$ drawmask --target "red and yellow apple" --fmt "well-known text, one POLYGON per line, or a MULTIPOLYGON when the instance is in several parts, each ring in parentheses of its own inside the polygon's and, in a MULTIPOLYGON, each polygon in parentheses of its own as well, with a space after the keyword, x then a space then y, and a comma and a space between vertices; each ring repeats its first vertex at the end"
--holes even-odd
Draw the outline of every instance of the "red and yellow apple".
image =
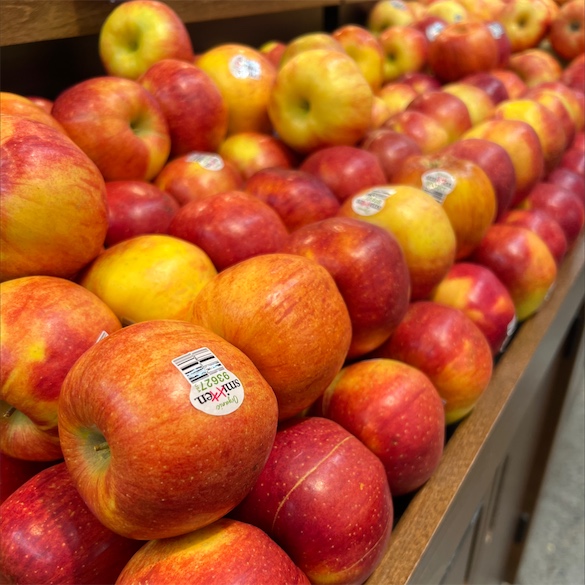
POLYGON ((47 124, 55 129, 65 133, 64 129, 61 125, 51 114, 28 98, 11 92, 0 91, 0 115, 12 115, 19 116, 47 124))
POLYGON ((467 82, 463 79, 457 82, 446 83, 442 86, 441 90, 457 97, 466 104, 471 121, 472 126, 476 126, 492 116, 495 105, 494 101, 486 89, 479 87, 473 83, 467 82))
POLYGON ((423 32, 413 26, 400 26, 396 25, 387 28, 378 35, 378 40, 383 52, 383 79, 384 83, 396 81, 404 74, 421 71, 427 63, 427 49, 428 41, 423 32))
POLYGON ((498 15, 498 19, 502 25, 510 41, 512 54, 528 49, 537 47, 547 36, 552 20, 552 15, 544 1, 540 0, 507 0, 503 5, 498 15))
POLYGON ((388 107, 389 116, 404 111, 408 105, 419 93, 409 84, 401 82, 390 82, 384 84, 380 90, 375 94, 383 100, 388 107))
POLYGON ((377 0, 368 12, 367 19, 367 28, 376 35, 389 28, 395 26, 406 26, 411 24, 416 20, 410 6, 410 2, 404 2, 401 0, 377 0))
POLYGON ((429 154, 434 153, 447 146, 450 142, 449 134, 446 128, 438 121, 433 117, 426 113, 420 111, 407 109, 404 111, 394 114, 384 123, 383 128, 387 128, 397 132, 401 132, 415 141, 420 148, 423 154, 429 154))
POLYGON ((552 22, 547 37, 548 42, 555 53, 563 60, 568 61, 584 53, 585 47, 585 9, 583 0, 571 0, 564 3, 560 8, 557 15, 552 22))

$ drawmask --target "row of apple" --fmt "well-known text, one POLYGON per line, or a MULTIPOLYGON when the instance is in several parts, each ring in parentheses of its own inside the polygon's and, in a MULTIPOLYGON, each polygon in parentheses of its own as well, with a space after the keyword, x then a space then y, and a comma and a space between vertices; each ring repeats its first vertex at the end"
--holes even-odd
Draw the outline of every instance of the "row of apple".
MULTIPOLYGON (((9 266, 21 270, 24 265, 31 278, 3 271, 3 359, 10 369, 22 357, 1 392, 6 403, 1 437, 4 454, 20 443, 24 460, 39 457, 25 452, 39 445, 23 436, 26 428, 54 449, 51 459, 63 450, 76 487, 72 497, 92 509, 103 535, 152 539, 127 571, 135 579, 154 554, 184 560, 215 530, 213 522, 238 506, 233 515, 273 536, 311 581, 362 582, 381 559, 392 526, 392 496, 419 488, 431 475, 442 454, 445 422, 454 422, 469 412, 491 378, 492 360, 519 317, 523 320, 540 307, 557 275, 550 249, 527 230, 504 230, 490 222, 518 194, 516 172, 529 183, 534 167, 524 167, 516 156, 518 137, 508 150, 490 140, 476 143, 503 163, 487 172, 445 156, 427 157, 411 135, 407 146, 421 157, 396 161, 405 179, 390 179, 380 159, 354 145, 321 146, 303 159, 299 149, 267 133, 235 131, 214 148, 174 155, 151 183, 133 181, 132 190, 165 195, 170 210, 168 231, 176 237, 149 234, 128 240, 130 233, 102 248, 111 221, 99 222, 108 212, 96 196, 93 217, 73 218, 80 209, 60 195, 58 216, 27 215, 32 231, 23 243, 23 229, 12 228, 19 240, 9 266), (509 304, 495 336, 482 335, 466 316, 447 307, 462 286, 434 288, 452 270, 455 278, 468 277, 465 270, 490 278, 492 295, 497 290, 509 304), (55 274, 31 252, 35 237, 47 229, 61 264, 78 283, 40 275, 55 274), (485 185, 499 178, 501 188, 514 186, 502 199, 484 195, 484 218, 464 202, 470 184, 485 185), (490 262, 491 240, 497 244, 513 236, 541 256, 523 252, 498 267, 490 262), (59 321, 70 315, 70 330, 43 341, 41 333, 49 322, 46 304, 39 317, 21 310, 47 303, 54 307, 59 321), (65 239, 80 219, 78 238, 101 239, 100 249, 81 252, 65 239), (505 275, 512 265, 528 284, 528 299, 518 297, 505 275), (237 140, 255 147, 268 144, 282 161, 247 155, 237 140), (46 390, 45 402, 27 398, 20 412, 18 389, 30 383, 37 398, 46 390), (82 325, 84 340, 76 356, 55 344, 76 338, 82 325), (481 222, 470 231, 446 211, 462 207, 469 220, 481 222), (431 338, 441 330, 433 321, 452 330, 452 347, 431 338), (378 174, 370 176, 354 161, 372 161, 378 174), (236 184, 214 185, 226 168, 236 184), (201 350, 217 369, 201 372, 201 350), (59 430, 55 410, 42 408, 59 397, 59 430), (316 416, 298 420, 293 417, 311 407, 316 416), (433 362, 427 356, 441 347, 448 352, 433 362), (457 380, 447 371, 458 355, 457 380), (420 165, 433 172, 420 184, 420 165), (48 374, 68 378, 62 389, 48 374), (530 270, 545 268, 545 275, 531 276, 530 270), (191 533, 196 527, 209 526, 206 532, 191 533)), ((59 134, 71 119, 64 108, 56 131, 19 118, 2 118, 3 129, 17 127, 12 168, 27 172, 47 211, 55 202, 47 188, 55 186, 74 200, 82 188, 107 176, 102 168, 132 169, 137 153, 124 158, 108 139, 95 152, 98 175, 59 134), (58 144, 64 148, 50 159, 51 170, 69 173, 47 184, 47 164, 34 167, 25 135, 37 144, 58 144), (75 174, 65 157, 76 155, 75 174)), ((548 177, 561 170, 577 176, 582 161, 582 109, 576 97, 572 140, 553 147, 548 177)), ((555 257, 560 260, 583 226, 577 206, 570 230, 560 228, 568 208, 563 203, 560 224, 541 212, 528 215, 565 238, 555 257)), ((12 499, 13 513, 3 513, 16 527, 24 505, 31 506, 35 484, 12 499)), ((543 137, 526 131, 539 180, 544 168, 543 137)), ((24 566, 13 543, 2 570, 16 573, 39 569, 31 563, 24 566)), ((238 56, 235 78, 254 79, 256 61, 238 56)), ((291 565, 271 562, 275 570, 290 571, 266 580, 294 581, 291 565)), ((106 181, 105 191, 123 193, 131 180, 106 181)), ((320 119, 346 122, 329 107, 320 107, 320 119)), ((42 550, 46 558, 47 536, 38 538, 29 550, 42 550)), ((217 528, 216 551, 227 543, 225 530, 217 528)), ((106 112, 105 104, 85 102, 86 111, 106 112)), ((375 138, 406 135, 383 127, 375 138)), ((152 157, 139 172, 149 172, 162 158, 152 157)), ((166 116, 186 111, 170 101, 166 116)), ((73 129, 79 140, 101 135, 73 129)), ((179 130, 189 127, 185 116, 174 125, 179 130)), ((43 566, 63 570, 59 560, 43 566)), ((23 179, 16 174, 11 179, 18 189, 23 179)), ((131 124, 144 133, 139 116, 131 124)), ((175 570, 166 580, 181 581, 175 570)), ((239 554, 232 556, 242 572, 239 554)))

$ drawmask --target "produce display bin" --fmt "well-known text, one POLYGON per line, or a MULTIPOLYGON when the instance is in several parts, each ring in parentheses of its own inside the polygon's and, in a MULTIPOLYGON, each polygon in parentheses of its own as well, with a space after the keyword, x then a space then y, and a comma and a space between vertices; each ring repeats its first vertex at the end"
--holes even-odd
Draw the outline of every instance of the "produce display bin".
MULTIPOLYGON (((520 325, 504 352, 497 359, 491 383, 469 416, 447 430, 448 439, 441 463, 432 478, 413 495, 395 500, 396 520, 390 544, 382 562, 366 582, 370 585, 513 582, 527 530, 562 409, 585 382, 584 313, 585 283, 584 262, 585 244, 582 233, 562 263, 554 289, 539 311, 520 325)), ((73 81, 103 73, 97 58, 97 35, 104 19, 118 2, 105 0, 0 0, 0 37, 3 90, 29 95, 38 94, 50 98, 73 81)), ((363 21, 370 3, 345 0, 178 0, 166 2, 181 16, 192 34, 196 52, 221 42, 243 42, 256 45, 275 38, 285 41, 300 33, 334 29, 339 24, 363 21)))

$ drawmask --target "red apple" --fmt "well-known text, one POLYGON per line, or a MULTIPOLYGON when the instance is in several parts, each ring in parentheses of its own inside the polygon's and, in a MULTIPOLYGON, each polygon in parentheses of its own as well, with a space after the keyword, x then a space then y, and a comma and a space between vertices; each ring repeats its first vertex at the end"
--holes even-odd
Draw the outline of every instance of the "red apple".
POLYGON ((145 582, 173 585, 183 583, 193 585, 207 585, 211 582, 227 585, 234 583, 254 585, 273 585, 277 583, 286 583, 290 585, 310 585, 308 578, 292 561, 288 555, 264 532, 252 525, 227 518, 221 518, 212 524, 181 536, 151 541, 145 544, 128 562, 116 581, 117 585, 145 582), (224 554, 229 550, 229 555, 224 554))
POLYGON ((497 77, 489 72, 483 71, 464 76, 461 80, 462 83, 471 84, 485 91, 489 96, 494 104, 494 105, 509 98, 507 89, 503 82, 497 77))
POLYGON ((202 249, 209 257, 218 271, 252 256, 279 251, 288 236, 288 230, 279 215, 273 208, 256 197, 244 191, 227 191, 211 197, 200 198, 184 205, 173 218, 168 228, 169 235, 186 240, 202 249))
POLYGON ((182 205, 201 197, 211 196, 221 192, 241 189, 244 184, 243 177, 233 163, 226 161, 216 153, 194 152, 168 161, 154 180, 154 184, 160 189, 169 193, 182 205))
POLYGON ((69 280, 48 276, 31 276, 13 279, 0 285, 2 338, 1 343, 1 373, 0 398, 2 410, 0 421, 0 449, 3 453, 22 459, 47 461, 61 459, 58 431, 57 409, 62 383, 68 371, 77 359, 96 342, 102 333, 111 333, 121 328, 121 324, 109 307, 95 295, 69 280))
POLYGON ((515 305, 507 289, 492 271, 484 266, 471 262, 457 262, 435 289, 430 297, 432 301, 456 308, 464 312, 475 324, 485 336, 490 346, 493 355, 496 356, 503 349, 516 327, 515 305))
POLYGON ((415 140, 403 133, 394 131, 388 128, 378 128, 367 133, 360 145, 361 148, 376 155, 380 162, 386 179, 383 183, 392 183, 394 175, 400 167, 403 162, 409 156, 422 154, 422 150, 415 140))
POLYGON ((66 134, 65 130, 59 122, 52 116, 51 111, 36 104, 33 100, 18 94, 10 92, 0 91, 0 115, 13 115, 22 117, 46 124, 63 133, 66 134))
POLYGON ((286 419, 299 413, 315 401, 343 366, 351 340, 351 323, 348 310, 333 278, 325 268, 312 260, 293 254, 275 253, 252 257, 222 271, 205 286, 194 299, 190 318, 193 322, 219 334, 246 354, 271 386, 278 400, 280 420, 286 419))
POLYGON ((190 34, 180 16, 169 6, 165 3, 154 0, 133 0, 116 6, 101 25, 98 41, 99 56, 108 75, 136 79, 156 62, 166 58, 179 59, 191 63, 194 57, 190 34))
POLYGON ((105 250, 90 263, 78 277, 78 282, 105 302, 125 325, 155 319, 185 319, 194 298, 205 284, 213 278, 217 271, 208 255, 199 247, 187 241, 165 234, 144 234, 118 243, 105 250))
POLYGON ((442 90, 459 98, 464 102, 468 109, 472 124, 474 127, 492 116, 495 104, 489 93, 475 84, 460 80, 460 81, 448 83, 443 85, 442 90))
POLYGON ((446 129, 434 118, 429 115, 419 111, 408 109, 393 115, 384 123, 383 127, 399 132, 403 133, 413 139, 419 146, 423 154, 428 154, 439 151, 450 143, 449 135, 446 129))
POLYGON ((86 264, 98 255, 102 248, 108 227, 108 215, 104 179, 94 163, 64 134, 42 123, 17 116, 2 115, 1 120, 0 155, 3 163, 0 168, 1 198, 0 212, 1 224, 0 281, 31 275, 48 275, 71 278, 86 264))
POLYGON ((51 113, 61 124, 72 139, 94 162, 106 180, 151 180, 162 169, 170 153, 171 140, 165 115, 155 97, 136 81, 112 76, 104 76, 87 79, 67 88, 56 97, 51 113))
POLYGON ((480 166, 469 160, 448 154, 434 154, 408 157, 393 179, 398 183, 416 187, 426 192, 440 203, 448 216, 456 236, 456 259, 460 260, 468 257, 480 241, 495 218, 497 210, 496 194, 489 178, 480 166))
POLYGON ((341 203, 362 189, 385 183, 385 175, 380 162, 376 155, 362 148, 356 146, 338 145, 320 149, 306 157, 298 168, 317 177, 325 183, 341 203))
POLYGON ((576 133, 582 132, 585 121, 585 110, 584 104, 579 98, 576 92, 561 81, 555 82, 545 82, 526 92, 525 95, 534 92, 538 95, 542 92, 547 92, 553 94, 562 101, 573 121, 575 125, 575 129, 576 133))
POLYGON ((168 124, 171 141, 170 157, 174 158, 192 151, 216 151, 226 135, 228 124, 228 110, 226 102, 218 87, 208 74, 194 64, 175 59, 163 59, 153 64, 137 81, 155 97, 161 108, 168 124))
POLYGON ((541 83, 558 81, 562 73, 562 67, 558 59, 547 50, 536 47, 511 54, 507 68, 518 75, 526 85, 528 89, 534 87, 541 83))
POLYGON ((436 15, 429 14, 425 12, 425 14, 422 18, 418 19, 410 25, 424 33, 425 36, 429 42, 433 40, 436 35, 448 24, 446 20, 436 15))
POLYGON ((166 233, 171 220, 180 207, 177 201, 169 194, 161 190, 151 183, 144 181, 107 181, 106 186, 106 195, 108 206, 108 228, 104 245, 108 247, 137 235, 152 233, 166 233))
POLYGON ((437 390, 426 375, 416 368, 394 360, 380 358, 364 360, 344 367, 325 392, 322 401, 323 416, 335 421, 363 442, 383 463, 392 495, 397 496, 413 492, 422 486, 432 476, 442 457, 445 435, 445 413, 442 400, 437 390))
POLYGON ((347 358, 355 358, 365 354, 379 346, 387 339, 406 313, 410 296, 410 276, 402 248, 397 239, 389 232, 378 226, 349 217, 334 217, 304 226, 291 234, 280 250, 285 253, 297 254, 311 259, 324 266, 333 277, 348 309, 352 327, 352 337, 347 358))
POLYGON ((503 68, 507 67, 512 51, 512 45, 507 33, 501 22, 498 20, 487 20, 487 25, 498 46, 498 62, 496 66, 498 68, 503 68))
POLYGON ((428 51, 428 65, 435 75, 443 82, 452 82, 474 73, 491 70, 497 66, 499 61, 499 46, 485 22, 468 20, 461 22, 450 23, 444 28, 429 42, 428 51))
POLYGON ((524 81, 520 78, 518 74, 506 68, 497 68, 490 71, 490 74, 494 76, 502 82, 506 88, 508 95, 508 99, 516 99, 522 97, 526 92, 528 88, 524 81))
POLYGON ((549 183, 557 184, 565 188, 579 196, 581 200, 585 203, 585 184, 583 176, 565 167, 558 167, 546 176, 545 181, 549 183))
POLYGON ((0 528, 2 535, 0 543, 0 572, 3 582, 46 584, 70 584, 114 583, 125 565, 136 551, 144 544, 140 541, 126 538, 115 533, 99 522, 82 499, 71 479, 66 464, 62 462, 41 471, 25 483, 0 506, 0 528))
POLYGON ((521 205, 525 209, 539 209, 545 212, 558 222, 565 235, 569 249, 574 244, 583 228, 585 221, 585 205, 577 195, 561 186, 543 181, 537 184, 531 191, 521 205))
POLYGON ((47 462, 35 461, 31 461, 15 458, 0 452, 0 505, 14 492, 35 475, 41 471, 55 464, 55 461, 47 462))
POLYGON ((340 203, 331 190, 319 177, 300 169, 286 169, 273 167, 257 171, 246 182, 244 190, 270 206, 277 212, 289 231, 293 231, 305 225, 334 216, 340 207, 340 203))
POLYGON ((242 352, 211 331, 184 321, 170 320, 152 320, 126 327, 103 339, 83 354, 70 370, 63 385, 59 406, 59 429, 64 458, 75 486, 90 509, 104 525, 123 536, 146 540, 178 536, 205 526, 224 516, 240 502, 253 486, 271 450, 277 427, 277 405, 274 393, 252 363, 242 352))
POLYGON ((321 417, 295 418, 279 428, 270 456, 255 485, 243 501, 234 511, 235 518, 256 525, 274 539, 309 578, 312 584, 359 584, 365 581, 381 561, 391 535, 393 516, 393 505, 384 468, 380 460, 358 439, 333 421, 321 417))
POLYGON ((564 152, 559 163, 559 167, 568 169, 585 178, 585 152, 576 148, 571 148, 564 152))
POLYGON ((496 197, 497 205, 496 220, 500 218, 510 206, 516 189, 516 172, 511 158, 507 151, 499 144, 486 139, 478 138, 467 138, 458 140, 446 148, 444 152, 451 155, 471 161, 480 167, 488 177, 492 184, 496 197))
POLYGON ((416 71, 404 74, 396 81, 399 83, 405 84, 409 86, 419 94, 423 93, 427 91, 436 90, 441 88, 441 83, 433 74, 426 71, 416 71))
POLYGON ((472 256, 471 261, 481 264, 492 270, 508 290, 515 303, 517 321, 522 322, 538 311, 547 298, 556 280, 557 268, 555 260, 548 247, 542 239, 529 229, 515 225, 498 223, 491 226, 472 256))
POLYGON ((431 380, 444 402, 446 424, 457 422, 471 412, 477 401, 486 389, 491 379, 493 368, 493 358, 490 346, 485 336, 473 321, 461 310, 429 300, 412 302, 405 317, 387 342, 376 351, 376 356, 397 360, 419 369, 431 380))
POLYGON ((349 217, 375 224, 389 231, 399 242, 403 250, 410 274, 411 286, 411 299, 426 298, 451 267, 455 259, 456 241, 455 233, 448 216, 441 204, 420 189, 406 185, 390 184, 362 191, 346 201, 340 208, 339 216, 349 217))
POLYGON ((489 119, 475 126, 463 135, 462 139, 477 138, 492 141, 504 148, 512 160, 514 166, 516 178, 516 188, 509 207, 514 207, 524 199, 535 184, 542 179, 544 172, 544 160, 541 143, 535 130, 527 123, 520 120, 508 119, 489 119))
POLYGON ((271 62, 276 69, 278 69, 283 54, 286 48, 287 44, 279 40, 271 40, 264 43, 260 46, 258 50, 271 62))
POLYGON ((472 123, 468 108, 465 103, 455 95, 441 90, 429 91, 419 95, 408 105, 407 110, 418 111, 423 113, 435 119, 447 132, 450 144, 458 139, 463 133, 471 128, 472 123))
POLYGON ((561 6, 557 15, 552 21, 547 38, 553 51, 563 59, 568 61, 582 54, 585 49, 585 13, 582 0, 569 0, 561 6))
POLYGON ((524 209, 516 208, 506 212, 500 221, 501 223, 522 226, 532 231, 542 239, 549 248, 559 267, 565 256, 568 249, 568 243, 564 231, 558 222, 551 215, 540 209, 524 209))
POLYGON ((585 52, 570 61, 561 74, 561 81, 570 88, 581 94, 585 94, 585 52))
POLYGON ((50 99, 43 96, 35 95, 25 96, 36 105, 42 108, 45 112, 50 114, 52 107, 54 101, 50 99))
POLYGON ((257 132, 241 132, 232 134, 225 139, 218 147, 218 154, 226 161, 230 163, 238 170, 245 181, 259 170, 278 167, 288 169, 295 167, 297 162, 297 156, 283 141, 273 135, 257 132))

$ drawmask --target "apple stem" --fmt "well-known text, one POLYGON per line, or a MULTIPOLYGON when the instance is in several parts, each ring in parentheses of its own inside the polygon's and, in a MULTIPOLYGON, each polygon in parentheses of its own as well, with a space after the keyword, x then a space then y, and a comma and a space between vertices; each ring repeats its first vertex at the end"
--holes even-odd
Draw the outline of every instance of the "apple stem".
POLYGON ((94 449, 96 452, 108 449, 109 446, 106 440, 94 446, 94 449))
POLYGON ((16 408, 12 406, 7 409, 7 411, 3 414, 3 418, 9 418, 16 410, 16 408))

